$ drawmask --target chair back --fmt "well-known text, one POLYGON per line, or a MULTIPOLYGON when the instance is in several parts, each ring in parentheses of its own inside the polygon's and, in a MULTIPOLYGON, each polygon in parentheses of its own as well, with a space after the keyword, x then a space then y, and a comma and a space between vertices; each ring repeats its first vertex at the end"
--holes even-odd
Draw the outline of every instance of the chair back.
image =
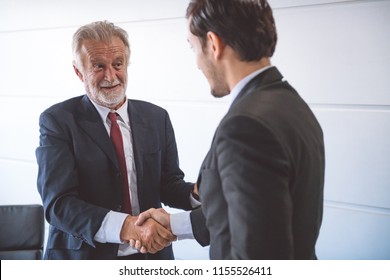
POLYGON ((44 217, 42 205, 5 205, 0 207, 0 260, 31 260, 42 259, 44 239, 44 217))

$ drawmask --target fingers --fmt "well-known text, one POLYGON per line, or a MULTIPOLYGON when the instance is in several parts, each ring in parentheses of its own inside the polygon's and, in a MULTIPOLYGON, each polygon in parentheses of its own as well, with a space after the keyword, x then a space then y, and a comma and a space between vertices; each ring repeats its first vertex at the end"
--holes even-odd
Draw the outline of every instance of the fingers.
MULTIPOLYGON (((141 242, 139 241, 134 241, 134 248, 141 252, 142 254, 151 253, 153 254, 163 249, 164 248, 163 246, 157 245, 158 246, 153 246, 148 250, 145 246, 141 246, 141 242)), ((170 246, 171 244, 172 243, 167 243, 166 247, 170 246)))
POLYGON ((146 251, 150 253, 155 253, 170 245, 172 241, 176 240, 176 237, 169 231, 152 219, 148 219, 141 227, 136 227, 139 229, 139 233, 140 239, 134 243, 134 247, 140 250, 142 253, 146 251))
POLYGON ((177 238, 172 233, 170 227, 170 215, 163 208, 157 209, 152 208, 140 214, 139 217, 129 215, 124 222, 121 232, 121 239, 126 242, 127 242, 134 248, 138 250, 142 253, 155 253, 170 245, 177 238))
POLYGON ((152 218, 152 216, 151 212, 156 209, 152 208, 150 209, 146 211, 145 211, 139 215, 137 221, 135 223, 136 226, 141 226, 147 219, 152 218))
POLYGON ((120 239, 125 242, 129 242, 131 239, 135 240, 139 239, 137 233, 135 229, 135 225, 134 224, 137 219, 138 218, 133 216, 129 215, 128 215, 123 223, 120 233, 120 239))
POLYGON ((140 214, 137 221, 136 221, 135 225, 140 226, 148 219, 151 218, 153 219, 166 228, 170 231, 171 231, 170 220, 170 214, 163 209, 162 208, 156 209, 152 208, 140 214))
MULTIPOLYGON (((147 225, 148 227, 146 232, 148 236, 153 236, 152 242, 157 244, 160 246, 164 246, 171 245, 169 244, 177 238, 168 230, 155 221, 151 219, 150 219, 146 221, 144 225, 146 226, 147 225)), ((141 243, 144 245, 144 242, 141 243)))
MULTIPOLYGON (((144 247, 143 246, 140 250, 140 252, 144 254, 148 253, 147 249, 144 247)), ((149 253, 151 253, 150 251, 149 253)))
POLYGON ((129 242, 129 244, 131 247, 136 249, 138 250, 140 250, 135 247, 136 241, 132 239, 130 239, 129 242))
MULTIPOLYGON (((140 252, 144 254, 147 253, 152 253, 150 252, 149 252, 145 246, 142 246, 141 241, 139 240, 130 240, 129 245, 140 252)), ((168 244, 164 247, 166 247, 172 244, 170 243, 166 243, 168 244)), ((156 249, 155 247, 154 249, 156 249)))
POLYGON ((137 240, 135 243, 135 248, 136 248, 141 251, 142 247, 145 251, 146 249, 146 248, 142 246, 141 241, 137 240))
POLYGON ((146 250, 146 248, 144 247, 142 247, 141 241, 139 240, 135 240, 131 239, 129 242, 129 245, 133 248, 137 250, 141 251, 141 248, 143 248, 146 250))
POLYGON ((145 246, 142 246, 141 241, 137 240, 130 240, 129 243, 129 245, 143 254, 149 253, 145 246))

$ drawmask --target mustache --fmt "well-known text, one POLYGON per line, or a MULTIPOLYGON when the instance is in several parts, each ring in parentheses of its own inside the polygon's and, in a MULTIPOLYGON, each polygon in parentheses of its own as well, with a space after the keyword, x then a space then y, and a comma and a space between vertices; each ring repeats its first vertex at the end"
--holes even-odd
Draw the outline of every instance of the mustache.
POLYGON ((106 81, 104 80, 101 82, 99 84, 100 87, 113 87, 118 85, 122 83, 117 79, 112 82, 106 81))

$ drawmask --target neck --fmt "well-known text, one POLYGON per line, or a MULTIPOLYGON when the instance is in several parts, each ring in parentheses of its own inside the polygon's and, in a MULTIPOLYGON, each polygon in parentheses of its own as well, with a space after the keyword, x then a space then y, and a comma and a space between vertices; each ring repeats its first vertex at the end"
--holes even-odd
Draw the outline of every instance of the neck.
POLYGON ((115 106, 113 106, 115 107, 110 109, 118 110, 126 101, 126 97, 124 97, 122 101, 118 104, 115 106))
POLYGON ((230 64, 231 65, 226 68, 227 70, 227 75, 226 75, 228 83, 230 90, 233 89, 236 84, 247 76, 255 71, 256 71, 267 66, 271 65, 270 59, 268 58, 263 58, 258 61, 253 61, 249 62, 236 60, 232 60, 230 64))

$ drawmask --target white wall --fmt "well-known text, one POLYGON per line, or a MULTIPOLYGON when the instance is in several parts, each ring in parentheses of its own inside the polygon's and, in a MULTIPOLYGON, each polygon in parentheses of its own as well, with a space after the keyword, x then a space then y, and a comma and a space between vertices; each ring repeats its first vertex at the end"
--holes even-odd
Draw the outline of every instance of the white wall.
MULTIPOLYGON (((215 100, 210 96, 207 83, 195 66, 193 54, 186 43, 186 23, 184 15, 188 1, 176 0, 79 1, 21 0, 0 0, 0 105, 0 204, 41 203, 36 187, 37 169, 34 152, 38 142, 38 119, 40 112, 52 104, 83 93, 83 87, 73 72, 71 64, 71 38, 74 31, 81 25, 97 20, 107 19, 116 23, 129 32, 132 48, 128 93, 130 98, 147 100, 162 106, 169 111, 175 129, 182 169, 186 172, 187 180, 194 181, 203 158, 209 147, 215 128, 228 107, 229 99, 215 100)), ((318 244, 318 256, 322 259, 390 259, 390 107, 390 96, 388 78, 390 71, 390 1, 291 0, 275 0, 270 2, 273 7, 280 39, 273 61, 313 109, 324 130, 326 145, 326 175, 324 220, 318 244)), ((175 244, 176 257, 184 259, 202 259, 208 257, 207 248, 202 248, 193 241, 180 241, 175 244)))

